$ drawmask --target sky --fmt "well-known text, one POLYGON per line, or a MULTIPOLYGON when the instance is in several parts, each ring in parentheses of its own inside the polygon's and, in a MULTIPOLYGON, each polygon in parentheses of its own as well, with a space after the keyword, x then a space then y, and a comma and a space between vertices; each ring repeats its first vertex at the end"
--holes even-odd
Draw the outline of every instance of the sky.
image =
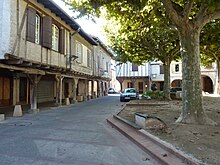
MULTIPOLYGON (((107 41, 105 35, 104 37, 104 33, 102 29, 102 26, 104 26, 104 21, 100 19, 98 19, 97 18, 96 23, 92 22, 92 21, 85 18, 80 18, 75 20, 81 27, 85 32, 93 36, 95 36, 99 38, 103 43, 107 44, 107 41)), ((73 15, 72 13, 65 4, 65 3, 60 0, 52 0, 55 2, 62 8, 71 16, 73 15)))

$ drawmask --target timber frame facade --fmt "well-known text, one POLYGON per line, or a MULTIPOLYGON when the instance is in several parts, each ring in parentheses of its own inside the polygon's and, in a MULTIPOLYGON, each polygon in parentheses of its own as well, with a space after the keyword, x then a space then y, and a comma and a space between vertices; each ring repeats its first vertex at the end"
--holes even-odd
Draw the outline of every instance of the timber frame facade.
POLYGON ((2 0, 0 6, 0 16, 1 20, 0 25, 0 107, 16 105, 30 105, 30 109, 34 111, 38 111, 38 103, 49 102, 55 102, 61 105, 67 98, 72 103, 83 101, 106 95, 109 82, 111 79, 110 61, 113 56, 112 53, 105 48, 99 39, 93 38, 84 32, 83 30, 70 16, 51 0, 2 0))

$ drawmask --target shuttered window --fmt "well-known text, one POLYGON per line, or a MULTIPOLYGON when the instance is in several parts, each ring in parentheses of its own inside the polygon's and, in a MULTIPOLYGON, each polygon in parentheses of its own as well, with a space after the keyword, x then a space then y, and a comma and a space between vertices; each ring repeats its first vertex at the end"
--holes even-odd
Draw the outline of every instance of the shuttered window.
POLYGON ((87 50, 87 66, 90 67, 91 67, 92 60, 91 51, 89 50, 87 50))
POLYGON ((34 43, 35 41, 35 35, 36 19, 36 11, 33 9, 32 8, 28 8, 27 13, 28 17, 27 15, 27 27, 26 36, 26 40, 34 43))
POLYGON ((132 63, 132 71, 138 71, 138 65, 136 65, 132 63))
POLYGON ((106 62, 106 72, 108 72, 109 68, 109 62, 106 62))
POLYGON ((77 62, 82 63, 82 57, 83 49, 82 44, 81 44, 77 42, 76 45, 76 55, 78 58, 77 57, 77 62))
POLYGON ((64 54, 65 50, 65 30, 63 29, 61 29, 60 32, 59 47, 59 52, 62 54, 64 54))
POLYGON ((160 74, 164 74, 164 65, 160 65, 160 74))
POLYGON ((52 46, 52 18, 48 16, 44 16, 46 17, 43 17, 43 22, 42 20, 43 28, 42 38, 43 36, 42 41, 42 46, 47 47, 45 48, 50 48, 51 50, 52 46))

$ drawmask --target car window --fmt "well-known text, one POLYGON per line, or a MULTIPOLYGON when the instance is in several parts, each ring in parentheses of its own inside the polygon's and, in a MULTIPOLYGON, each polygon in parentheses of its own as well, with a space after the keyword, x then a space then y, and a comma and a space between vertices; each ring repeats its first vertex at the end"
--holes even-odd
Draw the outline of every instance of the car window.
POLYGON ((135 90, 133 89, 129 91, 131 92, 129 93, 135 93, 135 90))

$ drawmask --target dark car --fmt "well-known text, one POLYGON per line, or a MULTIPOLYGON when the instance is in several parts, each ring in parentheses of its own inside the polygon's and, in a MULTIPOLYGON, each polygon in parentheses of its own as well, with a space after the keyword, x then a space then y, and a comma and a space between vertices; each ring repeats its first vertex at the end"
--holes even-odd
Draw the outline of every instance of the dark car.
POLYGON ((182 88, 180 87, 172 87, 170 90, 170 95, 171 99, 176 99, 176 94, 178 91, 182 91, 182 88))
POLYGON ((125 101, 136 100, 134 99, 139 99, 139 95, 136 89, 134 88, 127 88, 123 90, 120 94, 120 100, 121 102, 125 101))

